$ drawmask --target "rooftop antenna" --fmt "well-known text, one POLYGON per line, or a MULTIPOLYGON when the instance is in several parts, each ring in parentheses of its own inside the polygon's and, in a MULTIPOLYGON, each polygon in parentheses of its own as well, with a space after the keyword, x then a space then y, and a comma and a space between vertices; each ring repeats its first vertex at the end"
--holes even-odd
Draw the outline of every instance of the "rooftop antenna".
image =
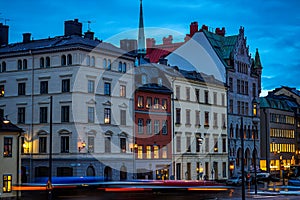
POLYGON ((94 21, 93 21, 87 20, 89 21, 85 21, 82 23, 87 23, 88 28, 88 32, 92 31, 91 30, 91 23, 94 23, 94 21))
MULTIPOLYGON (((9 21, 11 20, 7 18, 0 18, 0 20, 3 20, 4 21, 4 25, 6 25, 8 20, 9 21)), ((1 14, 1 13, 0 12, 0 14, 1 14)))

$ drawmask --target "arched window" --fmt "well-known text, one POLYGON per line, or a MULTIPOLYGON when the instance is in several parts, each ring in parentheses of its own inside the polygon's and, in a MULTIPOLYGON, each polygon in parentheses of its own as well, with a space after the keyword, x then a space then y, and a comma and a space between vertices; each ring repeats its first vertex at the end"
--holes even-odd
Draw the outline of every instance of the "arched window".
POLYGON ((121 72, 122 72, 122 62, 119 62, 119 64, 118 71, 121 72))
POLYGON ((27 59, 24 59, 23 62, 23 70, 27 69, 27 59))
POLYGON ((67 56, 63 55, 61 57, 61 65, 64 66, 66 65, 66 57, 67 56))
POLYGON ((2 70, 0 71, 5 72, 6 70, 6 62, 3 61, 2 64, 2 70))
POLYGON ((110 70, 111 70, 111 61, 112 60, 108 59, 108 64, 107 69, 110 70))
POLYGON ((94 167, 90 165, 87 169, 86 172, 86 176, 95 176, 95 171, 94 167))
POLYGON ((239 138, 240 136, 238 125, 237 123, 236 128, 236 138, 239 138))
POLYGON ((18 60, 18 70, 22 70, 22 60, 18 60))
POLYGON ((127 69, 126 70, 127 67, 125 62, 123 63, 122 72, 125 73, 126 73, 127 69))
POLYGON ((93 55, 91 58, 91 66, 95 66, 95 57, 93 55))
POLYGON ((45 65, 44 61, 44 58, 42 56, 40 59, 40 68, 44 68, 44 63, 45 65))
POLYGON ((104 57, 103 62, 103 68, 106 69, 107 67, 107 61, 104 57))
POLYGON ((69 54, 67 56, 67 65, 72 65, 72 56, 73 55, 69 54))
POLYGON ((45 64, 46 68, 48 68, 50 67, 50 57, 46 57, 46 64, 45 62, 46 66, 45 64))
POLYGON ((86 65, 89 66, 90 66, 90 57, 91 56, 87 55, 86 60, 86 65))

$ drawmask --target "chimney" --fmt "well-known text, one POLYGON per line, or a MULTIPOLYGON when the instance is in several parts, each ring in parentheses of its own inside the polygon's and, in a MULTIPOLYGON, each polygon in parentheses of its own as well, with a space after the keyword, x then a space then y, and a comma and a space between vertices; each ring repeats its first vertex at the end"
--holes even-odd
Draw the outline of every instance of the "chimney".
POLYGON ((218 28, 216 28, 215 33, 218 35, 225 36, 225 27, 222 27, 222 29, 218 28))
POLYGON ((201 30, 205 30, 208 31, 208 26, 204 25, 203 24, 201 30))
POLYGON ((64 22, 64 35, 67 36, 75 35, 82 36, 82 23, 77 20, 79 19, 74 19, 74 22, 73 20, 69 20, 64 22))
POLYGON ((122 39, 124 40, 120 40, 120 48, 126 51, 127 52, 136 52, 137 50, 137 40, 135 39, 122 39))
POLYGON ((147 38, 146 40, 146 44, 147 48, 151 48, 155 46, 156 42, 154 38, 147 38))
POLYGON ((90 39, 93 40, 94 38, 94 32, 88 31, 86 32, 85 33, 84 38, 90 39))
POLYGON ((8 45, 8 38, 9 26, 5 25, 4 26, 1 22, 0 25, 0 46, 4 45, 8 45))
POLYGON ((172 44, 173 37, 174 36, 170 35, 166 38, 165 36, 163 39, 163 43, 164 45, 171 44, 172 44))
POLYGON ((190 35, 188 36, 192 37, 198 30, 198 22, 192 22, 190 25, 190 35))
POLYGON ((31 33, 23 33, 23 43, 27 43, 31 41, 31 33))

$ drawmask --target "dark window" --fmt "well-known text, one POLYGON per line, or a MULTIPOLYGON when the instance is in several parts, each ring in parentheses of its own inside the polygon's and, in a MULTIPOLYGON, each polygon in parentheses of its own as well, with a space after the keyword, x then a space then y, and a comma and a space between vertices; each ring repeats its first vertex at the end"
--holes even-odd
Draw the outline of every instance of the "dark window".
POLYGON ((88 107, 88 123, 94 123, 94 117, 95 119, 94 114, 94 107, 88 107))
POLYGON ((122 153, 126 153, 126 138, 120 138, 120 152, 122 153))
POLYGON ((70 92, 70 79, 65 79, 63 80, 62 81, 62 90, 63 94, 65 92, 70 92))
POLYGON ((40 84, 40 94, 48 94, 48 81, 41 81, 40 84))
POLYGON ((186 125, 190 125, 191 124, 190 117, 190 111, 188 108, 186 111, 186 125))
POLYGON ((35 177, 47 177, 48 175, 48 170, 49 172, 48 167, 41 166, 39 167, 35 167, 35 177))
POLYGON ((45 66, 45 60, 42 56, 40 59, 40 68, 44 68, 45 66))
POLYGON ((229 91, 233 92, 233 79, 231 78, 229 78, 229 91))
POLYGON ((205 99, 205 104, 208 104, 209 102, 209 92, 208 91, 204 91, 205 99))
POLYGON ((126 125, 126 110, 120 110, 120 124, 122 125, 126 125))
POLYGON ((222 152, 225 153, 226 151, 226 138, 223 138, 222 141, 222 152))
POLYGON ((25 107, 19 107, 18 110, 18 123, 23 124, 25 123, 25 107))
POLYGON ((26 93, 26 83, 18 83, 18 95, 25 95, 26 93))
POLYGON ((121 72, 122 72, 122 62, 119 62, 119 64, 118 71, 121 72))
POLYGON ((57 167, 57 176, 62 177, 69 177, 73 176, 73 169, 69 167, 57 167))
POLYGON ((24 70, 27 69, 27 60, 25 58, 23 61, 23 68, 24 70))
POLYGON ((72 65, 72 56, 73 55, 69 54, 67 56, 67 65, 72 65))
POLYGON ((61 153, 69 153, 69 136, 61 136, 61 153))
POLYGON ((69 106, 61 106, 61 122, 69 122, 69 118, 70 114, 69 110, 69 106))
POLYGON ((39 153, 46 153, 47 151, 47 137, 39 137, 39 153))
POLYGON ((209 112, 205 112, 205 119, 204 126, 209 126, 209 112))
POLYGON ((108 59, 107 68, 109 70, 111 70, 111 61, 112 60, 108 59))
POLYGON ((176 124, 180 124, 181 122, 181 109, 180 108, 176 108, 176 124))
POLYGON ((111 84, 106 82, 104 84, 104 95, 109 95, 110 97, 111 93, 111 84))
POLYGON ((67 56, 63 55, 61 57, 61 65, 64 66, 66 65, 66 57, 67 56))
POLYGON ((3 61, 2 64, 1 72, 6 72, 6 62, 3 61))
POLYGON ((168 129, 167 124, 167 120, 163 120, 165 121, 162 121, 162 134, 166 135, 168 132, 167 127, 168 129))
POLYGON ((106 124, 110 124, 111 122, 111 109, 109 108, 105 108, 104 111, 104 123, 106 124))
POLYGON ((50 57, 46 57, 46 61, 45 64, 46 68, 49 68, 50 66, 50 57))
POLYGON ((122 72, 125 73, 126 73, 127 69, 126 63, 123 63, 122 68, 122 72))
POLYGON ((3 153, 3 157, 12 157, 12 153, 13 139, 12 137, 4 137, 4 146, 3 153))
POLYGON ((180 153, 181 151, 181 136, 179 135, 177 136, 176 137, 176 152, 180 153))
POLYGON ((93 153, 94 151, 94 137, 93 136, 89 136, 88 139, 88 151, 89 153, 93 153))
POLYGON ((138 133, 141 134, 143 133, 143 125, 144 127, 143 121, 144 123, 143 119, 139 118, 138 121, 138 133))
POLYGON ((253 90, 252 88, 253 96, 254 97, 256 97, 256 84, 254 82, 252 86, 253 90))
POLYGON ((94 93, 94 92, 95 88, 94 90, 95 86, 95 81, 93 80, 88 80, 88 93, 94 93))
POLYGON ((109 137, 105 137, 105 153, 110 153, 111 151, 111 138, 109 137))
POLYGON ((240 81, 241 80, 237 80, 237 93, 240 94, 241 93, 240 84, 241 86, 240 81))
POLYGON ((200 102, 200 93, 199 89, 195 89, 195 94, 197 103, 198 102, 200 102))
POLYGON ((48 113, 47 114, 48 108, 46 107, 40 107, 40 123, 47 123, 47 119, 48 113))
POLYGON ((18 70, 22 70, 22 60, 18 60, 18 65, 17 63, 18 69, 18 70))
POLYGON ((186 136, 186 152, 191 152, 191 137, 190 136, 186 136))

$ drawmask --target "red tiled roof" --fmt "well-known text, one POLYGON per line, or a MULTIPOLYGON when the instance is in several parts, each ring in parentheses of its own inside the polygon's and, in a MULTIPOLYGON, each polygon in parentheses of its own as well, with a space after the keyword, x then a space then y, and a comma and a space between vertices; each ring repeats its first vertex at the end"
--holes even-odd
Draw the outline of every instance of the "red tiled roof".
POLYGON ((150 62, 153 63, 158 63, 160 58, 161 58, 165 57, 171 53, 183 44, 185 43, 183 42, 177 42, 179 43, 165 44, 155 45, 155 46, 151 48, 147 48, 146 58, 149 58, 150 62))

